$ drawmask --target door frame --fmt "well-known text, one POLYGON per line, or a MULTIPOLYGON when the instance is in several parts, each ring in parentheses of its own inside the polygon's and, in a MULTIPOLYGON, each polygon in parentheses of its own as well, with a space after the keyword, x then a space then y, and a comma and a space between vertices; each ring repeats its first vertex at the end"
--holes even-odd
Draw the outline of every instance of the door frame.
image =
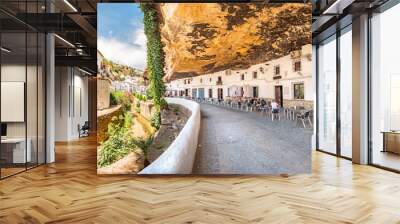
POLYGON ((275 101, 281 106, 279 107, 283 107, 283 86, 281 85, 275 85, 274 88, 274 95, 275 101), (280 96, 278 101, 277 95, 276 92, 277 94, 277 89, 280 93, 280 96))
POLYGON ((222 100, 223 98, 223 88, 218 88, 217 91, 217 98, 222 100))

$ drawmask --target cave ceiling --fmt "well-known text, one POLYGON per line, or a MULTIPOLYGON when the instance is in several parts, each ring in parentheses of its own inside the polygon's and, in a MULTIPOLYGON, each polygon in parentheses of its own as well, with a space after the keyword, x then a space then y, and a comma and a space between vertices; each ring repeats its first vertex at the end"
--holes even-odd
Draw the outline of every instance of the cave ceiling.
POLYGON ((288 54, 292 51, 300 49, 302 45, 311 44, 311 4, 290 3, 284 4, 249 3, 243 4, 221 3, 194 4, 190 3, 166 3, 159 5, 160 27, 161 35, 165 57, 165 79, 170 80, 207 74, 229 69, 235 70, 248 68, 252 65, 271 60, 288 54))

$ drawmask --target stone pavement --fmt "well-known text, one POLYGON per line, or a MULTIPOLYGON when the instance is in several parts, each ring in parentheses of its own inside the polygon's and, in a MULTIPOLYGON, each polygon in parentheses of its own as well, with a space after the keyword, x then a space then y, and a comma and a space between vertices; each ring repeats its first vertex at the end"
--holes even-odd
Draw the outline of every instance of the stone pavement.
POLYGON ((201 128, 199 136, 199 146, 197 150, 193 171, 196 174, 289 174, 306 173, 311 172, 311 142, 312 128, 305 129, 300 127, 296 127, 295 121, 282 120, 273 122, 259 113, 238 111, 213 105, 201 104, 201 128))

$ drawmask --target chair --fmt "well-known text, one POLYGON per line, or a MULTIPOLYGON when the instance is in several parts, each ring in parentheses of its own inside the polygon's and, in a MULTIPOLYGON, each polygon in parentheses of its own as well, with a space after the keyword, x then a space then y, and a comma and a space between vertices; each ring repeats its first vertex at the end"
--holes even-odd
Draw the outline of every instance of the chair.
POLYGON ((286 111, 286 115, 288 120, 295 120, 295 107, 290 107, 285 109, 288 111, 286 111))
POLYGON ((89 126, 89 121, 85 121, 85 122, 81 127, 78 123, 78 128, 79 138, 83 137, 87 137, 89 134, 90 124, 89 126))
POLYGON ((312 112, 308 111, 304 111, 303 113, 298 113, 296 117, 297 121, 297 125, 298 125, 300 121, 305 129, 306 127, 306 123, 307 121, 310 125, 310 127, 312 127, 312 123, 310 117, 310 113, 312 112))

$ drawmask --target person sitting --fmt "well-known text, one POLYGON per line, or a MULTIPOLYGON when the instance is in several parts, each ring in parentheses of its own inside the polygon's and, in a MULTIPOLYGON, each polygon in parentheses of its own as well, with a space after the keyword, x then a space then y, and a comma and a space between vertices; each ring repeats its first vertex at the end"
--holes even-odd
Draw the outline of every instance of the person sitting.
POLYGON ((258 111, 259 111, 260 107, 260 99, 259 98, 255 98, 254 102, 253 103, 253 110, 258 111))
POLYGON ((261 106, 264 107, 265 107, 266 103, 266 102, 263 98, 261 101, 261 106))
POLYGON ((247 111, 251 110, 252 103, 252 99, 247 99, 246 102, 247 110, 246 108, 247 111))
POLYGON ((280 121, 279 109, 279 105, 274 99, 271 104, 272 112, 272 121, 275 119, 273 118, 277 116, 280 121))

